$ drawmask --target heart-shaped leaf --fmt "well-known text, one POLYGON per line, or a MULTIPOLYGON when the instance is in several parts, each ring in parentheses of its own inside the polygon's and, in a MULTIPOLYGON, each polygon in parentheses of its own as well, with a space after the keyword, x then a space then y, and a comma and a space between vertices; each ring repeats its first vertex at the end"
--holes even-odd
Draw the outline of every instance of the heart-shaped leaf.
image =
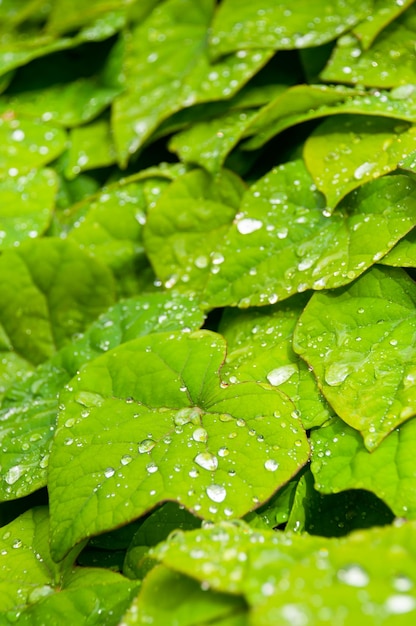
POLYGON ((60 558, 77 542, 87 536, 113 528, 129 521, 167 500, 176 500, 198 516, 210 519, 224 519, 243 515, 265 501, 305 463, 308 457, 308 443, 291 402, 282 394, 272 388, 248 382, 224 387, 220 385, 219 371, 225 357, 225 342, 221 336, 206 330, 189 334, 156 334, 127 343, 88 364, 60 395, 61 410, 50 460, 48 485, 50 496, 52 520, 51 540, 55 557, 60 558))

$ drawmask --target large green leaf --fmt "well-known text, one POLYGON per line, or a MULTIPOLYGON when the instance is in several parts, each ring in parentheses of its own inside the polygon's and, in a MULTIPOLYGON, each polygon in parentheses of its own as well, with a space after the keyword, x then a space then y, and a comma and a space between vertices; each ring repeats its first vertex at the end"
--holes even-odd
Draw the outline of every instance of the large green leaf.
POLYGON ((350 282, 378 259, 383 257, 395 243, 411 229, 414 223, 413 211, 415 192, 413 180, 400 176, 380 178, 362 187, 345 199, 336 212, 331 215, 301 161, 288 163, 273 170, 251 188, 243 198, 239 213, 224 239, 211 255, 212 263, 203 299, 211 306, 237 305, 243 307, 273 303, 305 290, 333 288, 350 282))
POLYGON ((84 0, 55 0, 51 8, 51 11, 47 25, 47 30, 54 33, 62 33, 75 30, 92 22, 104 14, 133 4, 136 0, 89 0, 87 5, 84 0))
POLYGON ((314 372, 323 393, 340 417, 363 434, 366 445, 370 450, 378 445, 384 437, 400 424, 416 414, 416 378, 414 337, 416 328, 415 304, 416 300, 416 289, 413 282, 404 271, 398 269, 374 268, 350 286, 336 292, 314 295, 301 315, 294 337, 294 348, 307 362, 314 372))
POLYGON ((130 154, 136 151, 162 122, 176 111, 198 103, 229 98, 262 67, 273 54, 267 50, 243 51, 226 57, 213 64, 208 57, 207 35, 215 4, 215 0, 168 0, 153 11, 149 18, 133 30, 127 42, 124 73, 130 89, 117 98, 114 105, 113 130, 121 164, 125 164, 130 154))
POLYGON ((10 178, 0 179, 0 246, 3 248, 16 246, 25 239, 34 238, 44 233, 51 222, 57 188, 57 179, 55 173, 47 168, 40 170, 33 170, 16 178, 10 178))
POLYGON ((202 588, 199 582, 159 565, 151 571, 144 581, 139 594, 123 618, 122 626, 144 625, 151 623, 167 626, 200 626, 205 623, 214 626, 248 626, 247 606, 243 599, 237 596, 212 592, 202 588))
POLYGON ((68 162, 65 172, 67 179, 73 179, 82 171, 105 167, 116 163, 116 153, 112 138, 111 130, 109 122, 105 119, 99 119, 87 125, 72 129, 69 136, 69 147, 68 162))
POLYGON ((361 22, 354 27, 353 31, 361 43, 364 50, 369 48, 379 33, 398 16, 410 6, 413 4, 414 0, 401 0, 394 2, 390 0, 375 0, 373 11, 361 22))
POLYGON ((318 426, 327 421, 331 414, 329 407, 317 387, 314 377, 305 364, 292 350, 292 340, 294 328, 308 298, 296 296, 283 304, 244 311, 233 309, 226 310, 218 330, 225 336, 228 345, 227 356, 221 375, 225 381, 234 383, 250 380, 267 383, 277 387, 291 399, 299 413, 299 417, 306 429, 318 426))
POLYGON ((347 489, 365 489, 374 493, 388 505, 397 517, 416 519, 416 500, 414 487, 416 476, 414 465, 414 453, 416 437, 416 419, 410 419, 387 436, 374 451, 369 452, 364 445, 361 435, 339 418, 334 418, 328 425, 312 432, 311 436, 313 448, 311 469, 315 477, 315 488, 325 494, 337 493, 347 489))
POLYGON ((19 623, 25 626, 60 623, 116 626, 137 592, 138 584, 117 574, 103 569, 80 568, 73 565, 80 548, 74 550, 58 565, 50 557, 48 536, 49 524, 47 508, 34 508, 2 528, 0 542, 0 618, 3 624, 19 623))
MULTIPOLYGON (((203 316, 197 305, 185 297, 173 297, 169 294, 163 293, 137 297, 123 301, 112 307, 90 326, 84 335, 63 348, 48 361, 37 368, 32 376, 19 380, 30 366, 13 352, 5 355, 1 383, 10 386, 4 397, 0 414, 2 429, 0 436, 2 447, 2 479, 0 483, 0 500, 7 500, 24 496, 46 485, 46 474, 52 437, 54 432, 59 403, 58 398, 59 391, 65 386, 84 364, 126 341, 155 332, 178 330, 185 332, 198 329, 203 321, 203 316)), ((3 349, 9 348, 7 342, 3 349)))
POLYGON ((0 257, 0 321, 16 352, 31 362, 37 364, 45 360, 66 343, 77 333, 81 332, 104 310, 113 302, 113 281, 110 271, 103 265, 86 254, 71 242, 51 238, 27 240, 15 249, 5 250, 0 257))
POLYGON ((416 83, 416 73, 414 63, 414 49, 416 41, 416 9, 414 4, 382 31, 368 50, 363 49, 358 38, 351 34, 341 37, 328 64, 321 74, 323 81, 348 83, 374 87, 388 88, 403 85, 416 83))
POLYGON ((308 444, 302 427, 293 411, 293 405, 285 396, 272 388, 248 382, 229 386, 220 385, 219 371, 225 356, 225 340, 219 335, 205 330, 190 334, 156 334, 127 343, 88 364, 60 395, 61 410, 50 460, 48 485, 50 496, 52 520, 51 539, 55 556, 60 558, 77 542, 86 537, 128 522, 166 500, 176 500, 201 518, 222 519, 242 515, 266 500, 304 464, 308 457, 308 444))
MULTIPOLYGON (((256 149, 262 146, 275 135, 296 124, 330 115, 349 114, 354 114, 387 117, 412 122, 416 122, 416 91, 413 85, 397 87, 390 92, 384 91, 367 91, 338 86, 314 85, 297 85, 288 89, 284 93, 280 94, 260 110, 247 131, 248 135, 253 135, 244 145, 244 149, 256 149)), ((334 124, 343 124, 336 118, 334 124)), ((400 129, 400 124, 395 125, 400 129)))
POLYGON ((348 193, 366 182, 396 169, 400 161, 416 150, 416 127, 388 118, 344 115, 328 118, 307 139, 303 152, 306 164, 317 186, 325 195, 330 206, 334 206, 348 193))
POLYGON ((44 124, 44 123, 28 119, 16 119, 11 111, 10 115, 4 114, 0 119, 0 179, 9 176, 14 177, 27 173, 34 168, 38 168, 50 162, 62 153, 66 146, 66 133, 60 128, 44 124))
POLYGON ((338 626, 353 626, 365 616, 366 624, 374 626, 412 623, 416 612, 416 603, 412 589, 416 574, 415 556, 414 523, 355 532, 342 539, 330 539, 268 531, 254 531, 245 525, 222 523, 206 529, 183 533, 179 532, 154 550, 153 554, 169 568, 195 578, 214 590, 243 595, 251 607, 250 623, 263 626, 274 624, 293 626, 293 624, 317 626, 328 623, 338 626))
POLYGON ((373 3, 369 0, 361 2, 354 0, 334 0, 329 3, 323 0, 312 3, 307 0, 298 0, 295 7, 289 0, 262 0, 261 4, 247 0, 224 0, 215 16, 210 42, 213 55, 218 56, 246 48, 264 48, 281 49, 302 48, 320 45, 335 38, 370 13, 373 3))

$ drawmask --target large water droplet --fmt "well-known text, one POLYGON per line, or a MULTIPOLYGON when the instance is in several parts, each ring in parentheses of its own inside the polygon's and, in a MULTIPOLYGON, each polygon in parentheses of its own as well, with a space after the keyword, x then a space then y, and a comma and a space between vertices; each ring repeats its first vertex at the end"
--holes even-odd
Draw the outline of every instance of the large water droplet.
POLYGON ((291 378, 294 373, 296 373, 297 369, 296 365, 290 364, 276 368, 272 370, 267 374, 267 378, 270 384, 274 386, 278 386, 282 384, 291 378))
POLYGON ((259 220, 251 218, 245 218, 237 221, 237 229, 240 233, 244 235, 246 234, 250 234, 258 230, 263 226, 263 222, 259 220))
POLYGON ((348 565, 338 571, 337 576, 339 580, 351 586, 356 587, 362 587, 366 586, 369 582, 369 576, 365 571, 360 565, 352 564, 353 565, 348 565))
POLYGON ((201 467, 209 471, 215 471, 218 467, 218 461, 217 457, 209 452, 205 451, 200 453, 195 457, 194 461, 201 467))
POLYGON ((351 364, 333 363, 326 369, 325 374, 325 380, 327 384, 331 386, 335 386, 339 385, 346 380, 346 379, 352 372, 354 368, 351 364))
POLYGON ((215 484, 214 484, 207 486, 206 492, 209 498, 213 501, 217 503, 223 502, 225 500, 227 493, 226 495, 226 490, 223 486, 215 484))
POLYGON ((264 464, 265 469, 272 472, 276 471, 278 469, 279 465, 277 461, 272 459, 268 459, 264 464))
POLYGON ((147 453, 149 452, 155 447, 156 443, 154 440, 150 439, 145 439, 138 444, 138 449, 139 453, 147 453))
POLYGON ((206 442, 208 438, 208 434, 206 430, 203 427, 195 429, 195 430, 192 435, 193 439, 198 442, 206 442))
POLYGON ((389 613, 398 614, 402 614, 407 613, 415 609, 416 605, 416 600, 413 596, 398 594, 397 595, 393 595, 387 598, 385 605, 386 608, 389 613))
POLYGON ((21 465, 17 465, 12 467, 6 472, 4 479, 7 484, 12 485, 21 477, 24 472, 24 467, 21 465))
POLYGON ((191 407, 185 408, 180 410, 176 412, 173 419, 176 426, 182 426, 188 423, 193 423, 199 426, 202 413, 201 409, 197 407, 191 407))

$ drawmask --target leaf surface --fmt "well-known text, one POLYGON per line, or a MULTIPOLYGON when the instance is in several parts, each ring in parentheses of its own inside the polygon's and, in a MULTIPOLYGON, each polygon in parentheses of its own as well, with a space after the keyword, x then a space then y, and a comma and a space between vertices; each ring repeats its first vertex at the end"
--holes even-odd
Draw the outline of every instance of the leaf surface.
POLYGON ((373 268, 350 286, 333 293, 314 294, 300 318, 294 337, 294 348, 307 362, 313 370, 323 393, 338 415, 347 423, 361 432, 368 449, 373 449, 395 428, 416 413, 416 372, 414 364, 414 339, 416 328, 415 306, 416 290, 413 282, 403 270, 390 268, 373 268))
POLYGON ((307 440, 290 401, 276 390, 253 383, 244 383, 224 388, 220 386, 219 371, 225 356, 225 343, 221 336, 206 330, 190 334, 157 334, 127 343, 87 365, 60 396, 61 410, 49 466, 49 484, 52 518, 52 542, 54 554, 60 558, 77 542, 85 537, 126 523, 167 500, 176 500, 201 518, 218 519, 242 515, 268 498, 304 464, 308 457, 307 440))

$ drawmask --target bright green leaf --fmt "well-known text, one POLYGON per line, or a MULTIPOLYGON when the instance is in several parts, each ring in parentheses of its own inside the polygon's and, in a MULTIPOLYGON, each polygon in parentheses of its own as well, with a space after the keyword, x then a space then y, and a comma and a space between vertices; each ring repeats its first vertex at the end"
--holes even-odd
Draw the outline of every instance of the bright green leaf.
POLYGON ((155 334, 123 345, 87 365, 60 395, 61 410, 49 466, 49 489, 53 522, 51 539, 55 556, 61 557, 77 542, 86 537, 126 523, 167 500, 176 500, 198 516, 219 519, 242 515, 266 500, 304 464, 308 457, 308 447, 304 432, 290 402, 276 390, 252 382, 220 387, 219 371, 225 356, 225 342, 221 336, 206 330, 190 334, 155 334))
POLYGON ((321 74, 323 81, 356 84, 362 86, 387 88, 416 83, 416 72, 414 62, 414 50, 416 42, 416 6, 412 6, 384 29, 376 39, 368 51, 362 49, 358 38, 351 34, 346 35, 340 38, 329 62, 321 74))
POLYGON ((139 595, 123 618, 121 626, 143 625, 151 623, 167 626, 200 626, 205 623, 214 626, 248 626, 247 613, 247 605, 241 597, 212 592, 202 589, 198 582, 162 566, 158 566, 149 573, 141 587, 139 595))
POLYGON ((92 22, 104 14, 133 4, 135 0, 89 0, 87 5, 83 0, 55 0, 51 8, 51 11, 47 25, 47 31, 55 33, 62 33, 75 30, 92 22))
POLYGON ((368 15, 372 8, 372 2, 368 0, 361 1, 355 0, 333 0, 329 3, 323 0, 312 3, 307 0, 298 0, 295 5, 288 0, 262 0, 261 4, 250 0, 223 0, 215 16, 210 42, 213 55, 217 57, 238 50, 249 48, 291 49, 317 46, 332 40, 368 15))
POLYGON ((373 492, 389 506, 396 516, 412 519, 416 519, 416 499, 414 487, 416 476, 414 464, 414 453, 416 437, 416 419, 410 419, 387 436, 374 451, 369 452, 364 445, 361 435, 339 418, 334 418, 328 425, 311 433, 313 448, 311 469, 315 477, 315 487, 322 493, 332 494, 349 489, 363 489, 373 492))
POLYGON ((267 50, 244 51, 226 57, 213 64, 209 61, 207 35, 215 4, 214 0, 168 0, 155 9, 148 19, 134 29, 126 44, 125 77, 131 89, 116 99, 114 104, 113 127, 115 142, 118 148, 120 163, 125 164, 130 154, 135 152, 164 120, 177 111, 198 103, 231 98, 273 54, 267 50))
POLYGON ((217 264, 211 271, 203 298, 212 306, 236 305, 244 307, 268 304, 312 288, 318 290, 340 286, 351 281, 377 260, 383 257, 393 245, 413 227, 414 183, 412 179, 395 176, 380 178, 364 186, 346 198, 334 214, 330 215, 302 162, 296 161, 276 168, 250 188, 243 199, 240 210, 222 245, 215 250, 217 264))
POLYGON ((109 122, 103 118, 87 125, 72 129, 69 136, 69 150, 68 163, 65 172, 67 179, 73 179, 82 171, 109 166, 116 162, 116 154, 112 138, 110 126, 109 122))
POLYGON ((13 113, 9 116, 0 117, 0 178, 7 176, 14 177, 28 173, 32 169, 40 167, 50 162, 62 153, 66 146, 66 134, 62 129, 39 122, 26 119, 15 119, 13 113))
POLYGON ((377 117, 343 115, 329 118, 318 126, 307 139, 303 152, 306 164, 318 188, 325 194, 328 204, 333 207, 348 193, 361 185, 396 169, 400 161, 416 150, 416 127, 396 120, 377 117))
POLYGON ((397 1, 385 0, 375 0, 373 11, 361 22, 354 27, 353 31, 361 43, 364 50, 367 50, 381 31, 406 9, 413 4, 414 0, 401 0, 397 1))
POLYGON ((351 426, 361 431, 368 449, 374 448, 397 426, 416 414, 416 374, 414 349, 416 288, 413 282, 404 271, 398 269, 374 268, 352 284, 334 293, 314 294, 300 318, 294 337, 294 348, 307 362, 312 369, 323 393, 338 415, 351 426))
POLYGON ((226 310, 218 330, 226 338, 228 346, 227 357, 222 372, 223 379, 228 382, 239 382, 253 380, 266 383, 277 387, 291 399, 299 413, 303 426, 307 429, 318 426, 328 420, 331 415, 330 409, 317 387, 315 379, 305 364, 292 350, 292 342, 293 332, 298 319, 307 301, 303 296, 296 296, 283 304, 246 311, 231 309, 226 310))
POLYGON ((116 626, 137 591, 137 584, 112 572, 101 569, 73 567, 79 548, 71 552, 64 561, 57 565, 50 557, 48 535, 49 524, 47 508, 34 508, 2 528, 0 542, 0 618, 3 624, 18 623, 25 626, 41 624, 56 624, 60 623, 116 626))
POLYGON ((416 231, 414 228, 412 231, 397 243, 387 255, 380 260, 380 264, 397 267, 407 267, 416 268, 416 231))
MULTIPOLYGON (((181 330, 185 332, 198 329, 203 324, 203 316, 197 305, 188 298, 160 293, 125 300, 113 306, 88 328, 84 336, 61 349, 51 360, 39 366, 32 376, 20 380, 30 366, 12 351, 4 357, 4 373, 0 370, 1 376, 0 380, 3 385, 14 382, 8 378, 13 375, 18 379, 7 390, 0 410, 2 450, 2 479, 0 483, 0 500, 7 500, 26 495, 45 485, 50 447, 58 410, 58 394, 83 365, 112 348, 132 339, 155 332, 181 330)), ((11 350, 5 338, 2 342, 2 348, 11 350)))
POLYGON ((0 244, 2 248, 12 247, 29 238, 34 238, 44 233, 51 221, 57 187, 57 180, 55 174, 52 170, 42 169, 44 170, 33 170, 16 178, 10 178, 0 179, 0 244))

